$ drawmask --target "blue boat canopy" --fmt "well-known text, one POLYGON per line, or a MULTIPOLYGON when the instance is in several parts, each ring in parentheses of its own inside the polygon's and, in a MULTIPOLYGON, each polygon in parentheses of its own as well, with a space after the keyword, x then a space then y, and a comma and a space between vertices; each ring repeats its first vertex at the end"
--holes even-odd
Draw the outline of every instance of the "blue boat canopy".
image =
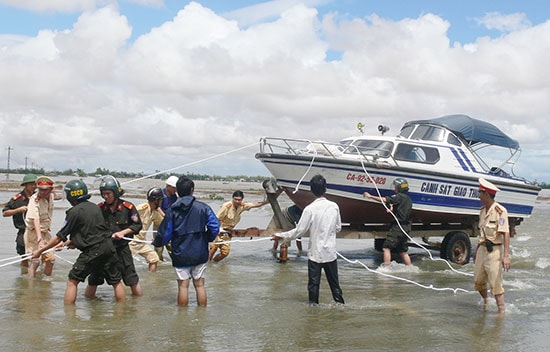
POLYGON ((515 149, 519 149, 519 143, 505 134, 499 129, 490 123, 472 118, 466 115, 460 114, 456 114, 452 115, 448 115, 432 119, 410 121, 404 124, 403 128, 409 126, 417 124, 432 124, 444 127, 463 138, 471 145, 482 143, 515 149))

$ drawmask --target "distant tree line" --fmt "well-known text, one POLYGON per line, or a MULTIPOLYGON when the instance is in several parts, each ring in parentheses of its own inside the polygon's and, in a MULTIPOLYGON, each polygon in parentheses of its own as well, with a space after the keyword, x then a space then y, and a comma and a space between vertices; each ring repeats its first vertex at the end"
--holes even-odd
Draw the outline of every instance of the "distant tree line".
MULTIPOLYGON (((134 172, 118 171, 101 168, 97 168, 95 172, 88 173, 81 169, 68 169, 63 171, 53 170, 49 171, 42 168, 36 168, 26 169, 22 168, 9 170, 0 168, 0 173, 19 174, 33 173, 37 175, 45 175, 54 177, 63 175, 64 176, 87 177, 87 176, 96 177, 107 175, 111 175, 118 178, 139 178, 148 176, 142 172, 134 172)), ((266 176, 254 176, 240 175, 224 176, 188 173, 164 173, 155 175, 149 178, 163 180, 173 175, 178 176, 178 177, 184 175, 193 180, 229 181, 260 182, 267 178, 266 176)), ((159 172, 160 171, 156 171, 155 174, 159 172)))
MULTIPOLYGON (((148 176, 142 172, 134 172, 118 171, 101 168, 98 167, 95 172, 88 173, 81 169, 69 169, 62 171, 52 170, 54 171, 47 171, 42 168, 23 169, 23 168, 9 170, 9 174, 20 174, 33 173, 37 175, 57 176, 59 175, 81 177, 88 177, 86 176, 98 177, 106 175, 111 175, 120 178, 139 178, 148 176)), ((158 174, 148 178, 164 180, 172 175, 179 176, 185 175, 193 180, 226 181, 262 182, 268 176, 254 176, 240 175, 224 176, 188 173, 166 173, 158 174)), ((545 182, 541 182, 537 184, 544 189, 550 189, 550 184, 545 182)), ((0 173, 8 173, 8 170, 0 168, 0 173)), ((159 172, 155 170, 155 174, 159 172)))

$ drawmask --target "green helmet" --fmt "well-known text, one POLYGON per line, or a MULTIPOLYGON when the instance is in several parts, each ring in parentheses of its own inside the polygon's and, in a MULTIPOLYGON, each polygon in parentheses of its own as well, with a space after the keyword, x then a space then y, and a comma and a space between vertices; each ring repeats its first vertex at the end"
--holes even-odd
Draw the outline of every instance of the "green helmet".
POLYGON ((147 193, 147 200, 150 201, 155 201, 162 200, 164 197, 164 195, 161 188, 157 187, 152 187, 154 188, 149 189, 147 193))
POLYGON ((21 183, 21 186, 23 186, 28 183, 32 183, 36 182, 37 178, 38 177, 34 174, 30 173, 25 175, 21 183))
POLYGON ((409 191, 409 185, 406 179, 402 178, 396 178, 393 182, 394 187, 398 190, 398 192, 404 193, 409 191))
POLYGON ((88 190, 86 185, 83 181, 78 179, 68 181, 65 185, 64 190, 65 191, 67 200, 72 204, 90 198, 91 195, 88 194, 88 190))
POLYGON ((121 186, 119 182, 114 176, 108 175, 102 178, 100 183, 100 187, 99 188, 101 192, 105 190, 109 190, 113 191, 115 197, 117 198, 123 195, 124 191, 121 186))

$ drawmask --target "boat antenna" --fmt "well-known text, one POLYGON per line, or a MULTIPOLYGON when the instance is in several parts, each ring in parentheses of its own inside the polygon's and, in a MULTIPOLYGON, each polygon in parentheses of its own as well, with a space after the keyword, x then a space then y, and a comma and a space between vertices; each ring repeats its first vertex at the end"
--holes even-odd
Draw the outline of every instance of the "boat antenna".
POLYGON ((365 125, 364 127, 363 123, 359 122, 357 125, 357 129, 361 132, 362 136, 364 133, 364 129, 365 125))

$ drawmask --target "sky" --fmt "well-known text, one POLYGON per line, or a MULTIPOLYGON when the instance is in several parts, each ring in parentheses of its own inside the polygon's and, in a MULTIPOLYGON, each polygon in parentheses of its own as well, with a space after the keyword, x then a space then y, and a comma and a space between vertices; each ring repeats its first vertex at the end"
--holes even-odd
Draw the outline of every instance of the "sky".
POLYGON ((365 124, 365 133, 377 134, 378 124, 390 126, 389 134, 396 134, 406 121, 459 113, 492 123, 521 143, 522 155, 514 167, 515 174, 531 180, 550 182, 550 88, 550 4, 545 0, 532 1, 348 0, 203 1, 149 0, 0 0, 0 114, 1 168, 39 167, 48 170, 81 169, 90 173, 98 168, 147 174, 167 172, 221 175, 268 175, 266 168, 254 158, 261 136, 336 141, 358 133, 357 122, 365 124))

